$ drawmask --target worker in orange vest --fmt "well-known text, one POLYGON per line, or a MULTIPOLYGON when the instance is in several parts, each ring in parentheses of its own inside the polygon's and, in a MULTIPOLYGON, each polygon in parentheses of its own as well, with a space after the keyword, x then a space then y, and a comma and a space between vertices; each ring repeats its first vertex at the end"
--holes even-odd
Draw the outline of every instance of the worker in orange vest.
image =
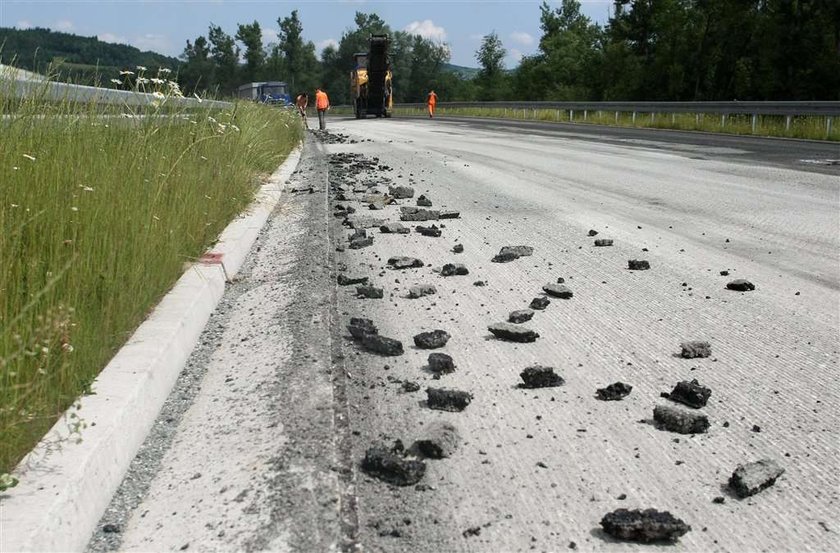
POLYGON ((433 119, 437 100, 437 96, 432 89, 427 96, 427 101, 426 101, 428 108, 429 117, 433 119))
POLYGON ((318 115, 320 130, 326 130, 325 117, 326 111, 330 109, 329 99, 326 93, 322 89, 323 87, 316 89, 316 108, 318 115))

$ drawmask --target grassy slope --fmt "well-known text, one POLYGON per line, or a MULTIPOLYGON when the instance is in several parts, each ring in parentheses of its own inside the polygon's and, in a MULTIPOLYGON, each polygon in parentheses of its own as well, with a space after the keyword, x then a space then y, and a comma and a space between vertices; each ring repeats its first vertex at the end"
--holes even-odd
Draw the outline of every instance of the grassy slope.
POLYGON ((93 379, 183 270, 183 264, 201 255, 227 223, 250 203, 260 176, 272 171, 298 142, 302 133, 298 120, 285 111, 242 102, 229 112, 189 114, 189 120, 169 116, 140 119, 106 118, 94 110, 72 117, 68 106, 56 106, 43 118, 44 106, 19 106, 4 102, 0 94, 0 112, 4 138, 0 143, 0 340, 0 474, 11 469, 93 379))

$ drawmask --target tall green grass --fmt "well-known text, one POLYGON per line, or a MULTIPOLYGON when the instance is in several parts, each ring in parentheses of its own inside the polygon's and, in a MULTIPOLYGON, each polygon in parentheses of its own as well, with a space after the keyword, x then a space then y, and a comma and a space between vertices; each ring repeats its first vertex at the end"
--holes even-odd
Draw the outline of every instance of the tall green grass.
MULTIPOLYGON (((455 116, 500 118, 554 122, 591 124, 626 127, 672 129, 747 135, 840 141, 840 118, 834 118, 830 126, 827 118, 818 116, 799 116, 788 119, 784 116, 757 116, 754 127, 751 115, 731 115, 724 117, 717 114, 665 114, 637 113, 635 117, 629 112, 599 111, 574 111, 550 109, 476 108, 454 108, 440 106, 435 113, 437 117, 455 116)), ((395 116, 426 116, 425 109, 413 108, 395 108, 395 116)))
POLYGON ((31 100, 13 100, 0 85, 0 474, 10 470, 80 394, 89 391, 94 378, 183 271, 184 265, 200 256, 226 225, 250 203, 261 180, 278 166, 303 136, 299 119, 290 111, 250 103, 236 102, 230 110, 172 110, 164 99, 140 116, 122 108, 31 100))

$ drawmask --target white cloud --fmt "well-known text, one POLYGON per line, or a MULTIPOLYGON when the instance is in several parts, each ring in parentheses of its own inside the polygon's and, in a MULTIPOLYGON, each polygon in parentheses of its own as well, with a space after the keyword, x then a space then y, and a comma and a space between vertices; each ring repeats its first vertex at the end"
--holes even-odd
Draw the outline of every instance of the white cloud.
POLYGON ((157 34, 148 33, 141 36, 134 38, 131 42, 132 45, 138 48, 142 51, 150 50, 158 53, 171 54, 171 44, 169 40, 166 36, 157 34))
POLYGON ((533 45, 535 41, 534 37, 529 34, 525 32, 515 31, 510 34, 510 39, 515 43, 519 44, 523 46, 529 46, 533 45))
POLYGON ((432 20, 428 19, 421 21, 414 21, 408 24, 402 31, 412 34, 418 35, 424 38, 441 42, 446 39, 446 32, 443 27, 435 25, 432 20))
POLYGON ((29 21, 27 20, 21 20, 16 23, 16 28, 22 30, 33 28, 33 24, 29 21))
POLYGON ((320 59, 324 49, 329 46, 334 48, 338 48, 339 44, 337 40, 332 38, 329 38, 322 40, 315 43, 317 53, 320 59))
POLYGON ((111 43, 122 44, 130 44, 127 38, 123 36, 116 35, 112 33, 107 32, 97 35, 98 40, 105 42, 111 43))
POLYGON ((262 39, 264 44, 266 45, 278 42, 279 37, 278 33, 280 32, 276 29, 270 28, 262 28, 262 39))
POLYGON ((521 61, 524 56, 523 52, 514 48, 508 49, 508 54, 506 58, 507 62, 506 65, 509 67, 516 67, 521 61))
POLYGON ((62 20, 55 23, 52 27, 55 30, 66 32, 72 31, 75 27, 72 21, 66 20, 62 20))

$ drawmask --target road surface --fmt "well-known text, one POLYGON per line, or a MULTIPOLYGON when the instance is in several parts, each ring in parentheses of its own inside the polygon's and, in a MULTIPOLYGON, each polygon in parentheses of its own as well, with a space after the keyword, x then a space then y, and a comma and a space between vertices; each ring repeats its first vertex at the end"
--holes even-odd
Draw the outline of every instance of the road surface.
POLYGON ((456 551, 629 551, 652 547, 619 541, 602 532, 602 516, 618 508, 667 510, 692 528, 671 547, 676 551, 828 551, 836 548, 838 533, 840 387, 837 383, 840 320, 840 167, 818 162, 840 158, 837 145, 693 134, 468 120, 332 120, 327 138, 309 135, 301 163, 238 281, 232 285, 90 545, 91 550, 456 551), (425 459, 425 473, 417 485, 393 486, 360 468, 368 448, 377 443, 410 445, 439 421, 454 424, 461 439, 449 459, 425 459), (422 193, 439 209, 460 211, 460 218, 416 224, 440 226, 441 237, 380 233, 378 226, 367 229, 374 244, 353 250, 337 204, 358 210, 350 219, 364 216, 398 221, 400 206, 412 206, 422 193), (659 395, 692 378, 713 392, 702 413, 711 423, 706 433, 676 434, 651 423, 655 405, 676 405, 659 395), (560 277, 573 292, 572 299, 556 299, 522 326, 540 333, 533 344, 496 340, 486 328, 527 305, 560 277), (772 458, 786 470, 773 487, 739 500, 726 485, 736 465, 772 458), (388 358, 362 349, 345 330, 351 317, 371 318, 382 335, 401 340, 405 354, 388 358), (432 410, 425 401, 427 386, 469 391, 472 402, 461 412, 432 410), (553 367, 566 383, 558 388, 522 389, 520 371, 536 364, 553 367), (375 211, 359 200, 373 188, 386 193, 389 185, 412 185, 416 195, 375 211), (337 275, 366 276, 385 292, 382 299, 358 299, 355 286, 336 286, 337 275), (439 328, 452 336, 440 350, 419 349, 411 337, 439 328), (451 354, 457 369, 437 378, 426 367, 430 350, 451 354), (682 359, 679 345, 686 340, 708 341, 713 352, 709 358, 682 359), (633 385, 622 401, 598 401, 595 390, 617 381, 633 385), (506 263, 490 262, 503 246, 531 245, 534 254, 506 263), (424 266, 399 271, 386 266, 390 256, 419 257, 424 266), (445 277, 438 271, 444 263, 463 263, 470 274, 445 277), (726 290, 726 283, 741 277, 756 285, 749 293, 726 290), (410 300, 410 286, 435 285, 436 294, 410 300), (649 261, 650 270, 628 271, 632 259, 649 261), (594 239, 612 238, 612 247, 595 247, 594 239))

